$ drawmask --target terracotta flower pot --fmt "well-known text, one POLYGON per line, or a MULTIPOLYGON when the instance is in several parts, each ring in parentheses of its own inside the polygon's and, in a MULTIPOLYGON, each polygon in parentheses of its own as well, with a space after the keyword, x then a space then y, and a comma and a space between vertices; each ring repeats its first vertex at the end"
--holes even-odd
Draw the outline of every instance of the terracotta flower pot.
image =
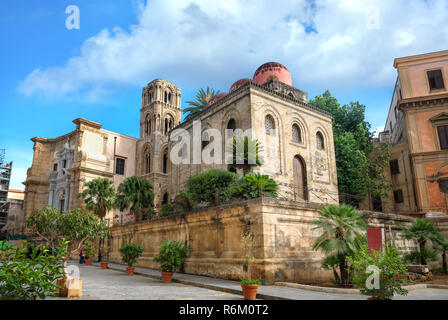
POLYGON ((86 259, 85 261, 86 265, 90 266, 91 264, 92 266, 92 260, 90 259, 86 259))
POLYGON ((162 272, 162 281, 165 283, 170 283, 172 279, 173 273, 174 272, 162 272))
POLYGON ((126 273, 129 275, 133 275, 134 273, 134 269, 136 268, 132 267, 127 267, 126 269, 126 273))
POLYGON ((108 262, 101 262, 101 269, 108 269, 108 262))
POLYGON ((242 284, 241 285, 245 301, 246 300, 255 300, 258 288, 259 285, 255 284, 248 285, 242 284))

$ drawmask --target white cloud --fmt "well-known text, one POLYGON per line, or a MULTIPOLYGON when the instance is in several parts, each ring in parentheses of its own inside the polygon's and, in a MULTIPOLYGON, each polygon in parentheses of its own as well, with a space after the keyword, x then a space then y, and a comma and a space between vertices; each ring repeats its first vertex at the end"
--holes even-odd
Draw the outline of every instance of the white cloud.
POLYGON ((19 84, 19 90, 27 95, 38 94, 51 97, 80 95, 90 99, 106 94, 109 86, 140 86, 157 77, 162 77, 177 84, 229 86, 240 77, 251 77, 258 66, 267 61, 277 61, 286 65, 291 72, 295 83, 299 82, 302 89, 323 85, 329 88, 359 85, 393 85, 396 72, 392 66, 394 58, 421 53, 446 49, 448 41, 448 1, 400 0, 342 1, 336 0, 220 1, 198 0, 183 2, 156 0, 140 6, 138 22, 127 32, 120 29, 104 30, 84 42, 80 56, 72 57, 62 66, 37 67, 19 84), (367 14, 373 5, 379 8, 379 29, 366 28, 367 14), (305 27, 312 27, 316 32, 305 33, 305 27))

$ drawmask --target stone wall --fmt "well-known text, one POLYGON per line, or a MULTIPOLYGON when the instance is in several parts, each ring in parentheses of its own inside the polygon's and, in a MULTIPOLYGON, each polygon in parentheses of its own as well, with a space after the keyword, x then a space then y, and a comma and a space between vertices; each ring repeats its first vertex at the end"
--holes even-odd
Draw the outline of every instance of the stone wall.
MULTIPOLYGON (((264 284, 271 284, 276 281, 291 281, 305 283, 317 283, 326 281, 332 277, 331 273, 321 268, 322 253, 312 250, 312 244, 319 235, 319 231, 313 229, 311 222, 317 218, 318 204, 274 200, 270 198, 263 198, 204 209, 184 215, 159 218, 148 222, 138 223, 111 228, 111 237, 108 242, 110 262, 121 262, 121 257, 118 250, 127 239, 131 238, 141 244, 145 250, 143 255, 139 260, 138 265, 157 269, 158 265, 152 258, 163 238, 182 240, 186 240, 191 249, 189 256, 184 265, 184 273, 203 275, 220 278, 239 280, 245 275, 244 264, 241 254, 240 239, 244 230, 250 230, 255 236, 254 256, 255 260, 251 269, 252 277, 262 279, 264 284)), ((413 218, 396 215, 361 211, 368 219, 369 227, 385 227, 393 245, 403 252, 408 252, 416 247, 414 243, 400 238, 400 231, 413 222, 413 218)), ((441 222, 442 227, 448 230, 448 223, 441 222)))

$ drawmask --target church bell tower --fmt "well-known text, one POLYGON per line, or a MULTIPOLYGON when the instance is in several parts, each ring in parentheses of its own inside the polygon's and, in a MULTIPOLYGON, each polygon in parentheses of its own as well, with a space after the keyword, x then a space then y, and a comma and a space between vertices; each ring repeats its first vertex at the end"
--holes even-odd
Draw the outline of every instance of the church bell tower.
POLYGON ((181 90, 172 83, 162 79, 155 79, 142 89, 142 102, 140 112, 140 138, 137 143, 137 162, 136 175, 148 179, 153 186, 155 195, 154 204, 157 205, 166 203, 176 195, 169 195, 167 189, 167 184, 171 166, 169 159, 168 140, 169 136, 169 132, 181 122, 181 90))

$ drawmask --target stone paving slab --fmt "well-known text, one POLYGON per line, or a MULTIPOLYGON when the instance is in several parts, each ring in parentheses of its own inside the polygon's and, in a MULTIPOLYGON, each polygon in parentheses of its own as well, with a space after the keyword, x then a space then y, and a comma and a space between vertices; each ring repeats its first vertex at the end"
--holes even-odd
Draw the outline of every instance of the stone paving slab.
MULTIPOLYGON (((277 285, 272 285, 266 286, 264 285, 259 287, 257 298, 271 300, 367 300, 366 296, 354 293, 343 293, 321 292, 309 290, 302 288, 295 288, 277 285)), ((178 273, 174 273, 172 283, 178 283, 195 287, 223 292, 229 294, 242 296, 242 290, 239 281, 227 280, 203 276, 178 273)), ((407 296, 396 296, 393 300, 448 300, 448 290, 440 288, 426 288, 417 285, 407 296)), ((135 274, 158 280, 161 284, 161 273, 157 270, 140 267, 135 267, 135 274)), ((117 271, 124 272, 126 268, 124 264, 109 263, 109 269, 117 271)), ((99 269, 99 263, 93 262, 94 267, 104 272, 104 270, 99 269)))

